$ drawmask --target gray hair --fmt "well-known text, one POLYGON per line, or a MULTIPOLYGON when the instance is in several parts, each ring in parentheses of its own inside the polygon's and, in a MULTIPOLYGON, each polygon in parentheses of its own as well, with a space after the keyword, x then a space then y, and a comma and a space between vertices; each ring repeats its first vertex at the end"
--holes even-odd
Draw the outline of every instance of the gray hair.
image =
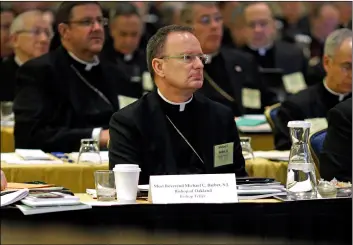
POLYGON ((147 62, 148 69, 153 79, 154 77, 154 71, 152 65, 152 61, 153 59, 161 56, 164 48, 165 43, 167 38, 170 33, 181 32, 186 32, 193 33, 193 32, 192 28, 184 26, 174 25, 170 25, 159 29, 156 34, 155 34, 149 39, 146 50, 147 62))
POLYGON ((352 30, 351 30, 347 28, 343 28, 334 31, 328 36, 325 42, 324 51, 324 55, 331 57, 333 57, 336 51, 342 44, 345 40, 350 39, 352 40, 352 30))
POLYGON ((23 29, 25 24, 27 20, 36 16, 43 16, 43 12, 42 12, 38 10, 29 10, 31 11, 27 11, 17 16, 13 21, 10 27, 10 35, 11 35, 15 34, 23 29))
POLYGON ((194 13, 193 12, 193 8, 195 5, 199 5, 208 7, 217 6, 216 2, 187 2, 182 9, 180 13, 180 20, 183 25, 188 25, 192 24, 193 20, 194 13))

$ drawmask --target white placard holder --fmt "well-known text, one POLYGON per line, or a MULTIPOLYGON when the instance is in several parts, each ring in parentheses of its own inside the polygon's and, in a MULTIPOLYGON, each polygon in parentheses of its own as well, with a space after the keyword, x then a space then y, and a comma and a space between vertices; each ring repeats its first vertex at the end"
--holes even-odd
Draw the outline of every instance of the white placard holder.
POLYGON ((236 178, 235 174, 206 174, 202 175, 169 175, 151 176, 150 180, 148 198, 149 202, 156 204, 165 204, 188 203, 234 203, 238 202, 236 182, 236 178))

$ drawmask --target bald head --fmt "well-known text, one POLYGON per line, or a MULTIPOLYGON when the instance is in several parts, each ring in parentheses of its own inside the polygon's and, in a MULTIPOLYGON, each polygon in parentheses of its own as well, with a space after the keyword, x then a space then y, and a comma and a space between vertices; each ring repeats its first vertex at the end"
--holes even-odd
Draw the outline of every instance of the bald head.
POLYGON ((273 40, 274 40, 276 31, 275 27, 275 23, 272 12, 268 4, 260 2, 259 3, 251 3, 245 7, 244 12, 244 18, 246 25, 246 32, 247 42, 250 47, 256 48, 260 48, 265 47, 272 44, 273 40))
POLYGON ((13 46, 15 55, 23 62, 46 53, 49 48, 49 44, 53 34, 51 26, 43 17, 43 12, 34 10, 25 12, 17 16, 13 22, 10 28, 11 41, 13 46))

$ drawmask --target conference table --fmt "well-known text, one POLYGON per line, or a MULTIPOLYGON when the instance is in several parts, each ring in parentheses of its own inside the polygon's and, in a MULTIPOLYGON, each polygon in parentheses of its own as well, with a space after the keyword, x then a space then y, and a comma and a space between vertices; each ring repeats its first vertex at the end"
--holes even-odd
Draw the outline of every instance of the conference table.
MULTIPOLYGON (((158 204, 140 203, 132 205, 102 206, 94 206, 90 209, 24 216, 17 208, 11 207, 2 208, 1 229, 2 233, 1 238, 1 243, 38 244, 147 244, 285 244, 352 244, 352 199, 348 198, 329 199, 283 202, 264 200, 224 204, 158 204)), ((81 199, 86 194, 80 194, 81 199)))
MULTIPOLYGON (((104 163, 100 165, 88 165, 80 163, 69 163, 65 162, 61 164, 10 164, 3 162, 1 164, 1 168, 4 172, 8 181, 13 182, 21 183, 25 182, 40 181, 47 183, 65 187, 76 193, 86 192, 86 188, 94 188, 94 172, 98 170, 108 170, 108 163, 104 163)), ((246 170, 249 176, 254 177, 262 177, 273 178, 285 185, 286 181, 287 167, 288 162, 272 161, 261 158, 256 158, 252 160, 246 160, 246 170)))
MULTIPOLYGON (((253 138, 251 144, 254 151, 260 151, 273 150, 274 148, 274 138, 272 132, 256 132, 248 133, 250 132, 244 133, 240 132, 240 136, 244 136, 253 138)), ((4 153, 10 152, 14 152, 15 148, 14 141, 14 127, 12 126, 1 126, 1 152, 4 153)))

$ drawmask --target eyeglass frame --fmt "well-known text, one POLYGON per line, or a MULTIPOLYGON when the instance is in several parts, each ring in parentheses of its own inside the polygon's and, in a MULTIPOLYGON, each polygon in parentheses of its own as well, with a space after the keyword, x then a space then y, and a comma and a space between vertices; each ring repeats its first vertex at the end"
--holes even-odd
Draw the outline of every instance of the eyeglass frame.
POLYGON ((31 29, 24 29, 16 31, 15 34, 20 34, 24 33, 31 34, 37 37, 41 35, 40 34, 44 33, 49 39, 52 39, 54 36, 54 32, 49 30, 50 29, 45 30, 47 29, 38 28, 35 28, 31 29))
POLYGON ((177 59, 182 60, 186 63, 190 63, 194 62, 196 57, 198 57, 200 61, 204 64, 208 64, 210 60, 210 56, 205 54, 181 54, 179 55, 162 56, 158 58, 160 59, 177 59), (186 58, 187 56, 191 56, 192 58, 192 60, 188 61, 186 58), (205 61, 202 60, 205 58, 205 61))

